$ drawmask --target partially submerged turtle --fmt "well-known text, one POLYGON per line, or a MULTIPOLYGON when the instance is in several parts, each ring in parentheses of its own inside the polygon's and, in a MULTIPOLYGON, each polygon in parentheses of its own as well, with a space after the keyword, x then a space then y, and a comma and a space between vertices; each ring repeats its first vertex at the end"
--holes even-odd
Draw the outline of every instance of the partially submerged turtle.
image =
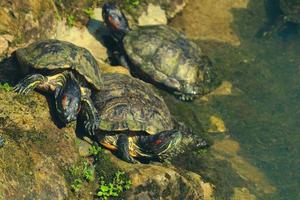
POLYGON ((128 23, 123 13, 112 3, 104 3, 102 14, 106 24, 113 38, 119 43, 121 55, 119 59, 122 65, 128 66, 140 75, 145 76, 155 83, 165 86, 180 97, 183 100, 191 100, 197 95, 202 95, 208 93, 219 84, 215 70, 210 60, 195 43, 189 40, 182 34, 167 26, 163 25, 142 26, 134 30, 130 30, 128 23))
MULTIPOLYGON (((181 140, 184 133, 176 129, 168 109, 163 99, 153 91, 147 83, 128 75, 119 73, 104 73, 103 78, 104 85, 101 90, 92 94, 92 100, 101 117, 98 129, 95 130, 95 135, 102 145, 111 150, 116 151, 122 159, 128 162, 135 163, 134 157, 156 157, 165 154, 172 149, 176 147, 181 140)), ((200 140, 194 140, 195 142, 200 140)))
POLYGON ((98 115, 90 98, 91 90, 89 89, 98 90, 102 87, 102 80, 100 70, 95 59, 88 50, 65 41, 54 40, 46 40, 35 42, 26 47, 16 51, 16 56, 23 71, 27 76, 14 87, 14 90, 22 94, 26 94, 36 88, 47 91, 50 91, 55 93, 56 106, 60 119, 66 123, 75 120, 83 104, 85 112, 88 116, 86 118, 87 129, 90 130, 98 123, 98 115))
POLYGON ((295 23, 300 24, 300 1, 298 0, 280 0, 280 7, 283 12, 285 16, 285 20, 291 22, 295 23))
POLYGON ((298 0, 281 0, 277 1, 266 1, 265 4, 266 2, 267 13, 268 19, 264 25, 260 28, 256 34, 258 38, 264 37, 268 37, 273 36, 274 32, 275 33, 282 37, 286 37, 290 35, 294 35, 298 33, 299 32, 300 18, 300 1, 298 0))

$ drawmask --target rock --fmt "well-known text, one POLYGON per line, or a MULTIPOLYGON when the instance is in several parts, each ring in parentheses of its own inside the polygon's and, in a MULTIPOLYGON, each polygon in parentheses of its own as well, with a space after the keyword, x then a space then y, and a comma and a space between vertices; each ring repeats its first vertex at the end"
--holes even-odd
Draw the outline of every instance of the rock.
POLYGON ((247 188, 234 188, 234 193, 231 199, 232 200, 256 200, 256 197, 252 194, 251 194, 247 188))
POLYGON ((215 156, 219 159, 224 160, 228 160, 231 164, 233 168, 240 176, 240 177, 249 182, 253 183, 255 186, 257 191, 262 195, 267 194, 271 194, 275 192, 276 192, 276 188, 272 185, 266 176, 257 168, 250 163, 244 158, 238 155, 238 153, 240 149, 239 143, 231 139, 222 139, 224 140, 216 141, 212 147, 215 156))
POLYGON ((122 5, 123 9, 125 12, 130 24, 133 25, 137 24, 141 26, 143 25, 166 24, 168 20, 172 19, 177 14, 183 10, 183 9, 186 5, 188 1, 189 0, 162 0, 156 1, 150 0, 146 0, 144 1, 140 1, 138 5, 134 6, 123 2, 122 5))
POLYGON ((138 25, 142 26, 147 25, 168 24, 167 23, 167 18, 166 13, 160 6, 156 6, 150 3, 147 8, 147 11, 142 13, 142 14, 138 19, 138 25))
MULTIPOLYGON (((0 199, 13 199, 17 200, 26 199, 74 199, 74 196, 70 189, 70 178, 67 176, 69 167, 76 163, 79 158, 78 151, 74 141, 75 137, 74 127, 58 128, 53 121, 48 108, 48 104, 45 97, 37 93, 30 94, 25 96, 17 94, 11 91, 7 91, 0 89, 0 134, 6 141, 4 145, 0 150, 0 199)), ((92 196, 87 193, 91 190, 86 190, 89 191, 82 196, 83 199, 92 199, 92 196)))
POLYGON ((211 124, 208 130, 208 132, 213 133, 224 133, 228 130, 227 129, 224 122, 221 118, 218 117, 213 115, 213 116, 210 117, 210 120, 211 124))
POLYGON ((187 36, 194 39, 206 40, 210 40, 219 42, 228 43, 231 45, 236 46, 240 45, 240 40, 238 36, 232 28, 232 24, 234 20, 234 17, 231 11, 233 9, 239 8, 240 9, 246 9, 248 4, 249 0, 229 0, 225 1, 213 0, 189 0, 189 2, 185 8, 181 15, 173 19, 170 25, 178 29, 179 30, 184 31, 187 36), (195 10, 199 10, 196 13, 195 10))
POLYGON ((172 166, 164 166, 161 164, 130 164, 122 161, 112 156, 111 161, 130 175, 129 176, 132 182, 132 189, 129 190, 126 195, 128 200, 160 199, 180 199, 199 200, 204 199, 204 194, 210 196, 213 190, 211 184, 205 183, 199 175, 192 172, 177 169, 172 166))
MULTIPOLYGON (((0 26, 0 35, 10 35, 10 40, 9 38, 5 38, 8 42, 16 44, 27 42, 41 38, 46 38, 50 35, 55 28, 56 23, 55 15, 56 17, 56 9, 54 4, 52 0, 42 0, 22 1, 18 1, 2 0, 0 3, 0 19, 1 17, 0 26)), ((7 42, 4 42, 0 51, 0 56, 3 48, 7 49, 7 42)), ((13 50, 9 50, 9 54, 10 52, 13 50)))
POLYGON ((105 59, 106 60, 108 56, 106 47, 103 45, 103 41, 102 36, 110 34, 106 30, 101 13, 102 11, 99 7, 94 10, 95 15, 93 17, 88 23, 87 27, 68 27, 64 21, 59 22, 57 26, 56 32, 54 38, 61 40, 68 41, 85 48, 89 50, 97 60, 99 64, 103 64, 105 59))
POLYGON ((7 50, 9 46, 8 41, 2 36, 0 36, 0 55, 4 54, 7 50))

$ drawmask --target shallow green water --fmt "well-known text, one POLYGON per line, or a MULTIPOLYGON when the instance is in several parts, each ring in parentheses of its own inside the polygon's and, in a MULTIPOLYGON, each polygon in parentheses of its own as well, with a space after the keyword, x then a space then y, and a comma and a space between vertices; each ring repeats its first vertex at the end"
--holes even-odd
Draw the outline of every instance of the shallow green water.
MULTIPOLYGON (((199 129, 199 123, 203 127, 207 122, 207 117, 213 113, 218 115, 224 120, 229 131, 229 135, 240 143, 241 148, 239 154, 249 160, 251 164, 255 166, 262 171, 276 188, 276 193, 260 196, 261 199, 295 200, 300 199, 300 175, 299 171, 300 161, 300 128, 299 123, 300 111, 300 34, 294 34, 295 30, 289 31, 293 34, 279 34, 275 33, 268 37, 257 38, 255 34, 259 29, 261 23, 257 23, 253 14, 257 9, 254 4, 250 4, 248 10, 232 11, 237 19, 232 25, 235 31, 240 37, 241 45, 237 47, 207 41, 202 43, 221 71, 224 80, 230 80, 237 95, 214 97, 210 103, 204 105, 196 102, 191 104, 181 103, 173 104, 171 108, 174 114, 179 116, 195 129, 199 129)), ((255 189, 250 192, 256 193, 255 189)))

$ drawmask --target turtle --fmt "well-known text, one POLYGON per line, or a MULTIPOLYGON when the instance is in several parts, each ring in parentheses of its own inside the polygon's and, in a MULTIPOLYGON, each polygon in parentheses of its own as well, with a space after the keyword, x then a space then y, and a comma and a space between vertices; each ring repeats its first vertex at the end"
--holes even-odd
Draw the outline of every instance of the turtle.
POLYGON ((142 81, 127 74, 121 73, 103 73, 103 86, 101 90, 93 93, 91 97, 96 109, 101 117, 98 127, 95 130, 95 137, 98 142, 105 147, 117 153, 121 159, 130 163, 135 163, 138 161, 133 158, 162 158, 169 151, 178 145, 185 134, 175 127, 169 110, 162 97, 153 91, 152 86, 142 81))
POLYGON ((298 0, 280 0, 279 3, 279 5, 281 9, 285 16, 285 20, 291 22, 298 24, 300 24, 300 1, 298 0))
POLYGON ((145 80, 156 84, 173 93, 182 100, 192 100, 197 96, 208 93, 219 85, 220 81, 217 76, 216 69, 207 55, 205 55, 197 44, 190 40, 182 33, 166 25, 150 25, 137 27, 133 30, 130 28, 124 14, 119 10, 115 4, 111 3, 104 3, 102 11, 103 19, 113 39, 118 45, 119 53, 118 60, 121 65, 129 67, 135 76, 139 76, 145 80))
POLYGON ((264 25, 260 28, 256 34, 256 37, 260 38, 265 37, 269 37, 274 35, 274 33, 282 37, 286 37, 288 36, 297 34, 299 32, 300 18, 300 1, 298 0, 280 0, 276 1, 266 1, 265 3, 267 10, 266 10, 268 18, 268 19, 264 25))
POLYGON ((77 115, 83 106, 87 115, 85 123, 88 131, 92 131, 94 127, 99 123, 98 114, 90 98, 91 92, 94 91, 100 90, 102 86, 101 72, 96 60, 87 49, 77 46, 69 42, 53 39, 48 39, 31 43, 27 47, 16 50, 15 54, 23 73, 26 77, 19 82, 14 88, 15 91, 21 94, 26 94, 32 91, 36 88, 45 91, 54 92, 55 98, 56 108, 58 112, 58 116, 63 122, 68 123, 77 119, 77 115))

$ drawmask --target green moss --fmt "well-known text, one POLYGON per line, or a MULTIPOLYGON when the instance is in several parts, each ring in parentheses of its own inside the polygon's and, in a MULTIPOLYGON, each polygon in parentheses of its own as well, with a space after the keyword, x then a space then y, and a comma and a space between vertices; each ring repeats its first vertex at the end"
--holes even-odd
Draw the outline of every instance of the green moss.
POLYGON ((68 168, 65 175, 67 179, 69 184, 70 184, 70 188, 73 192, 78 193, 82 192, 83 188, 83 186, 87 185, 88 182, 90 182, 94 181, 95 177, 94 176, 94 169, 91 163, 86 160, 82 158, 79 161, 69 167, 68 168))
POLYGON ((115 164, 111 162, 107 154, 104 153, 100 155, 97 155, 98 159, 95 159, 95 167, 98 179, 99 179, 99 187, 96 195, 101 198, 104 199, 121 199, 125 196, 124 192, 130 188, 131 184, 129 177, 126 173, 122 172, 115 164))
POLYGON ((88 19, 92 17, 93 13, 93 9, 97 6, 101 6, 104 2, 100 0, 56 0, 55 3, 58 9, 58 14, 56 15, 62 17, 66 18, 66 22, 68 26, 80 25, 81 24, 85 25, 88 21, 88 19))
POLYGON ((17 95, 13 97, 13 100, 23 105, 27 106, 32 109, 34 110, 36 109, 38 104, 37 105, 36 101, 32 100, 32 96, 31 98, 30 95, 17 95))
POLYGON ((13 87, 12 87, 7 83, 1 84, 0 82, 0 90, 3 90, 7 92, 12 91, 13 87))
POLYGON ((156 182, 152 181, 150 182, 145 183, 147 184, 139 185, 139 186, 135 188, 135 194, 139 194, 143 192, 147 192, 147 193, 150 197, 152 199, 160 199, 160 184, 159 186, 156 182))

